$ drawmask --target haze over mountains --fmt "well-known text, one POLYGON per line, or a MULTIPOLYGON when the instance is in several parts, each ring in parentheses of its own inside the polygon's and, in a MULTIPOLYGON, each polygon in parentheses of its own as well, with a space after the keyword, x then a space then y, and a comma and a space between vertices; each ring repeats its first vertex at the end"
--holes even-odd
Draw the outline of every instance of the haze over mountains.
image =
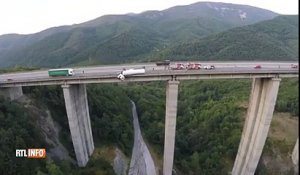
POLYGON ((281 59, 298 60, 298 16, 280 16, 276 18, 279 14, 263 9, 249 6, 223 3, 200 2, 190 5, 173 7, 162 11, 147 11, 140 14, 108 15, 80 24, 51 28, 34 34, 26 35, 10 34, 0 36, 0 67, 12 67, 16 65, 46 67, 61 67, 69 65, 86 65, 95 64, 118 63, 133 61, 144 61, 164 59, 194 59, 202 60, 233 59, 271 59, 276 60, 281 59), (275 53, 270 57, 264 57, 263 51, 275 53), (254 52, 249 55, 248 50, 254 52))

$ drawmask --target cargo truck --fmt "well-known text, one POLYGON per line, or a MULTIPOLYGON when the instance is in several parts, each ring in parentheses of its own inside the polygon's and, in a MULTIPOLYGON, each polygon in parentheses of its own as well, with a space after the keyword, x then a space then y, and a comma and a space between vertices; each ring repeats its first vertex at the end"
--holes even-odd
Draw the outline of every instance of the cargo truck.
POLYGON ((208 70, 215 69, 215 66, 213 65, 206 65, 205 64, 204 69, 208 70))
POLYGON ((126 75, 127 76, 140 74, 144 74, 145 72, 145 68, 140 68, 142 69, 132 69, 124 70, 116 77, 121 80, 125 80, 126 75))
POLYGON ((52 77, 59 76, 73 76, 74 74, 74 73, 73 69, 69 68, 64 68, 62 69, 52 69, 48 70, 48 75, 52 77))
POLYGON ((194 70, 201 69, 201 64, 199 63, 189 63, 186 68, 186 69, 190 70, 194 70))
POLYGON ((156 62, 156 65, 159 66, 169 66, 170 64, 170 60, 163 60, 165 61, 160 61, 156 62))
POLYGON ((176 67, 171 67, 172 70, 181 70, 185 69, 185 68, 184 64, 180 63, 178 63, 177 62, 176 67))

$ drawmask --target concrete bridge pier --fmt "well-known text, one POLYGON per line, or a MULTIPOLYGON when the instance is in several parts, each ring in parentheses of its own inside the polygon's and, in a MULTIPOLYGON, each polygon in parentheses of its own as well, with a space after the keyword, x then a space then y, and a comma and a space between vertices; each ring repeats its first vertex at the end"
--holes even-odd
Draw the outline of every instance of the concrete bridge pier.
POLYGON ((76 156, 77 162, 79 167, 85 167, 90 157, 94 150, 94 146, 90 120, 88 105, 85 83, 80 85, 62 85, 64 95, 65 103, 68 119, 71 135, 76 156))
POLYGON ((179 81, 168 81, 168 83, 166 89, 166 102, 165 123, 165 131, 164 150, 164 154, 163 171, 163 175, 172 175, 173 163, 174 153, 175 141, 176 121, 177 111, 177 107, 178 89, 179 81))
POLYGON ((23 94, 22 87, 11 87, 7 88, 1 88, 0 91, 0 95, 2 95, 6 98, 9 98, 11 100, 15 100, 21 97, 22 95, 23 97, 23 94))
POLYGON ((295 165, 298 164, 299 159, 299 155, 298 152, 299 154, 298 150, 299 148, 298 147, 298 143, 299 139, 297 139, 297 141, 294 147, 292 155, 292 160, 295 165))
POLYGON ((257 78, 253 80, 252 87, 247 115, 243 130, 239 147, 232 172, 232 175, 252 175, 254 174, 261 155, 266 140, 273 115, 275 105, 280 82, 280 78, 257 78))
POLYGON ((292 157, 292 161, 295 166, 295 172, 298 173, 299 171, 299 149, 298 145, 299 146, 298 144, 299 138, 298 138, 293 150, 292 157))

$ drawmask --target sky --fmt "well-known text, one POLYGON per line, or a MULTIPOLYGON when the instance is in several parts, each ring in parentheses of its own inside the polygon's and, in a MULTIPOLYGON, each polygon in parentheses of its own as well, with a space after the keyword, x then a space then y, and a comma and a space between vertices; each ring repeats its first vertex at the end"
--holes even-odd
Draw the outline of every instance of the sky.
MULTIPOLYGON (((203 0, 0 0, 0 35, 10 33, 29 34, 41 31, 51 27, 76 24, 88 21, 107 14, 115 14, 138 13, 149 10, 163 10, 178 5, 186 5, 201 1, 203 0)), ((298 0, 213 0, 206 0, 204 1, 218 2, 222 2, 238 4, 244 4, 266 9, 281 14, 298 14, 298 0)))

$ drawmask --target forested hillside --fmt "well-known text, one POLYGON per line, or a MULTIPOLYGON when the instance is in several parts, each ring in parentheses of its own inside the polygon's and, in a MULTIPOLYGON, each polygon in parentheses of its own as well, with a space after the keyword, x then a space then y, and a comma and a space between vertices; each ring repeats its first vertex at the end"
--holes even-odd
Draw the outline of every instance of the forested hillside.
POLYGON ((177 45, 172 48, 168 48, 158 54, 163 57, 179 60, 187 59, 194 60, 247 60, 298 60, 299 56, 298 50, 299 46, 299 37, 298 32, 299 30, 298 15, 293 16, 279 16, 271 20, 266 21, 247 26, 235 28, 224 32, 201 39, 195 42, 188 42, 177 45))
POLYGON ((46 171, 46 160, 41 160, 19 159, 15 157, 15 153, 16 149, 20 149, 38 147, 46 147, 45 141, 42 137, 38 128, 35 124, 34 118, 30 114, 23 106, 17 103, 7 101, 0 95, 0 174, 17 174, 21 172, 24 174, 34 174, 38 171, 46 171))

